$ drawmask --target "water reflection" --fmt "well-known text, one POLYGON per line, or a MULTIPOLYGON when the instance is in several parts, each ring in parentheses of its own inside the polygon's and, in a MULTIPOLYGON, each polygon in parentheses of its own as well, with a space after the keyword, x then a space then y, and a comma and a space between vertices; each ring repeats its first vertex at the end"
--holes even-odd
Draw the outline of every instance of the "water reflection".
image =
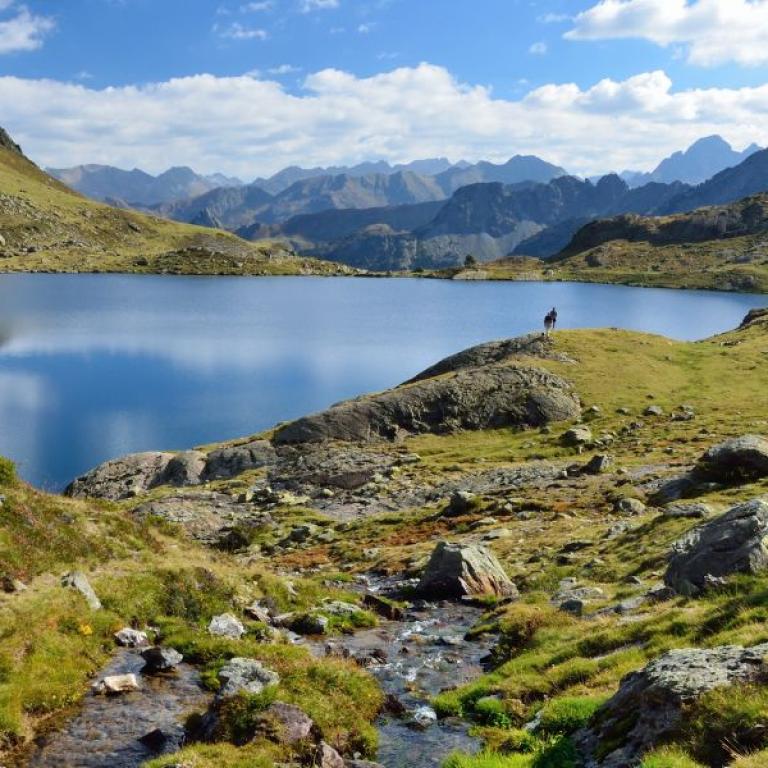
POLYGON ((764 297, 570 284, 460 283, 406 280, 195 278, 121 276, 7 275, 0 277, 0 452, 18 460, 24 476, 37 484, 58 488, 78 473, 111 456, 135 450, 184 447, 256 431, 353 395, 394 385, 443 356, 478 342, 538 329, 543 312, 556 304, 564 327, 618 326, 695 339, 735 326, 750 308, 768 303, 764 297))

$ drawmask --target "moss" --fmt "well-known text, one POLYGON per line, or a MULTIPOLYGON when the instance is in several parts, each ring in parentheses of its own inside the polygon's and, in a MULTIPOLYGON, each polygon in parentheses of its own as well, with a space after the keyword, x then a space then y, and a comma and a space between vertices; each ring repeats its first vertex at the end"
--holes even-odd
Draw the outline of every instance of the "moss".
POLYGON ((562 697, 553 699, 545 704, 540 713, 539 733, 553 735, 567 735, 586 725, 598 709, 605 701, 604 697, 585 696, 581 697, 562 697))
MULTIPOLYGON (((673 747, 662 747, 646 755, 643 759, 640 768, 704 768, 701 764, 697 762, 680 749, 673 747)), ((734 763, 731 768, 736 768, 734 763)))

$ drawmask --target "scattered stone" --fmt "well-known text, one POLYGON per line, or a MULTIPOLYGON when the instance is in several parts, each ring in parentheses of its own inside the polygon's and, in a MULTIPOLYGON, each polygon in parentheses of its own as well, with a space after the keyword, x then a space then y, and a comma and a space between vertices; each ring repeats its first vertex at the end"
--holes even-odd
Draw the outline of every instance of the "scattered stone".
POLYGON ((649 663, 643 670, 629 674, 622 681, 618 691, 598 712, 589 725, 574 734, 574 743, 590 765, 599 764, 600 768, 624 768, 638 764, 643 754, 674 734, 682 722, 685 707, 710 690, 721 687, 752 682, 763 678, 768 644, 752 647, 726 646, 709 649, 672 650, 649 663), (595 758, 599 749, 601 757, 595 758))
POLYGON ((275 672, 264 667, 260 661, 250 658, 237 657, 230 659, 218 674, 220 684, 219 697, 230 697, 242 692, 252 694, 259 694, 267 687, 279 683, 279 675, 275 672))
POLYGON ((660 417, 664 415, 664 410, 660 406, 654 405, 650 405, 643 410, 643 415, 649 417, 660 417))
POLYGON ((345 768, 345 764, 343 759, 335 749, 323 741, 319 745, 316 758, 313 764, 317 768, 345 768))
POLYGON ((320 610, 324 613, 334 616, 348 616, 356 614, 360 611, 360 607, 356 604, 340 600, 324 602, 320 610))
POLYGON ((563 612, 571 614, 580 618, 583 614, 585 605, 585 601, 577 598, 569 598, 560 603, 558 609, 563 612))
POLYGON ((100 610, 102 605, 85 574, 79 571, 73 571, 66 574, 62 577, 61 583, 63 587, 71 588, 76 590, 82 594, 91 610, 100 610))
POLYGON ((0 589, 7 594, 11 594, 25 591, 27 587, 23 582, 18 579, 14 578, 6 574, 0 577, 0 589))
POLYGON ((768 440, 762 437, 754 435, 748 435, 742 437, 734 438, 712 447, 703 455, 697 465, 697 472, 707 479, 723 482, 740 482, 758 479, 762 477, 768 477, 768 440))
POLYGON ((97 695, 116 695, 140 690, 140 685, 138 679, 135 674, 121 674, 115 675, 107 676, 95 683, 92 687, 93 693, 97 695))
POLYGON ((149 645, 148 637, 146 633, 129 627, 126 627, 113 634, 117 645, 122 647, 133 648, 143 647, 149 645))
POLYGON ((404 617, 404 609, 392 601, 372 593, 366 593, 363 597, 363 604, 368 608, 380 616, 392 621, 401 621, 404 617))
POLYGON ((293 745, 299 742, 308 741, 315 731, 314 721, 309 717, 297 706, 277 701, 270 705, 255 721, 255 735, 261 735, 276 743, 283 745, 293 745))
POLYGON ((309 613, 299 615, 293 619, 290 625, 290 629, 298 634, 303 636, 322 635, 326 633, 330 621, 327 617, 317 614, 309 613))
POLYGON ((141 655, 145 662, 145 666, 142 670, 143 673, 150 674, 162 673, 172 671, 183 660, 183 656, 179 652, 172 648, 164 648, 157 646, 142 651, 141 655))
POLYGON ((430 707, 425 705, 418 708, 412 713, 411 721, 414 726, 421 729, 425 729, 436 723, 438 718, 435 710, 430 707))
POLYGON ((704 518, 712 516, 712 510, 707 504, 697 502, 691 503, 674 503, 666 505, 662 510, 663 516, 667 518, 704 518))
POLYGON ((245 615, 254 620, 269 625, 271 618, 269 611, 257 601, 256 601, 244 609, 245 615))
POLYGON ((209 624, 208 629, 209 635, 227 637, 233 639, 239 639, 247 632, 242 623, 236 617, 229 613, 225 613, 212 618, 209 624))
POLYGON ((428 597, 449 598, 477 595, 494 595, 510 597, 517 597, 518 591, 495 556, 483 546, 443 542, 437 544, 417 588, 418 593, 428 597))
POLYGON ((625 516, 637 516, 642 515, 647 511, 644 503, 637 499, 628 497, 618 500, 615 504, 615 511, 625 516))
POLYGON ((582 425, 583 426, 576 426, 566 431, 562 437, 562 441, 565 445, 574 447, 581 446, 591 443, 593 439, 592 431, 587 427, 582 425))
POLYGON ((674 598, 677 594, 675 590, 670 587, 663 585, 659 585, 649 589, 646 593, 646 597, 653 602, 665 602, 674 598))
POLYGON ((474 494, 468 491, 455 491, 450 498, 449 504, 444 513, 449 516, 459 516, 476 510, 480 505, 480 499, 474 494))
POLYGON ((768 533, 768 502, 757 499, 733 507, 724 514, 707 523, 692 530, 675 543, 664 580, 666 584, 682 594, 694 595, 705 588, 705 576, 721 577, 736 573, 759 573, 768 569, 768 550, 764 544, 768 533))
POLYGON ((592 475, 598 475, 608 471, 614 465, 614 460, 612 456, 601 454, 593 456, 581 469, 582 473, 592 475))
POLYGON ((139 738, 139 741, 150 750, 156 753, 162 752, 164 750, 168 740, 168 736, 160 729, 155 729, 139 738))

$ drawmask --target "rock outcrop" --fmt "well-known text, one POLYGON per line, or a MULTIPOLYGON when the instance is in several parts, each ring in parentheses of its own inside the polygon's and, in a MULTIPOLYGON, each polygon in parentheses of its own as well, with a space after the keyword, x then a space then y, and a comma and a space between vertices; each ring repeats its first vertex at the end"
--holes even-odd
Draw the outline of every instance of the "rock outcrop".
POLYGON ((439 542, 433 551, 425 571, 416 590, 424 596, 436 598, 460 598, 466 596, 494 595, 506 597, 516 597, 519 592, 495 556, 484 547, 457 543, 439 542))
POLYGON ((318 414, 300 419, 280 429, 274 438, 275 444, 310 443, 331 440, 358 442, 395 439, 404 434, 449 433, 463 429, 474 430, 512 426, 537 426, 578 417, 580 413, 580 403, 571 386, 561 378, 540 368, 497 364, 480 368, 459 370, 454 376, 424 380, 376 395, 347 401, 318 414))
POLYGON ((764 659, 768 651, 768 643, 754 647, 722 646, 717 648, 673 650, 649 663, 643 670, 630 674, 622 680, 619 690, 596 714, 589 726, 576 733, 574 740, 584 757, 586 768, 628 768, 639 765, 643 754, 674 733, 681 723, 683 707, 705 693, 719 687, 756 681, 766 673, 764 659), (611 745, 611 750, 606 753, 606 745, 611 745))
POLYGON ((697 474, 708 479, 724 482, 737 482, 753 480, 768 476, 768 440, 752 434, 728 440, 709 449, 701 458, 696 468, 697 474))
POLYGON ((511 360, 516 358, 529 357, 562 361, 568 361, 568 357, 554 351, 554 340, 539 333, 481 344, 467 349, 443 359, 411 379, 406 384, 417 382, 465 369, 481 367, 511 360))
POLYGON ((768 503, 762 500, 753 500, 734 507, 719 517, 689 532, 675 543, 665 577, 666 584, 682 594, 693 595, 706 588, 708 580, 736 573, 758 573, 768 569, 768 549, 765 544, 768 533, 768 503))

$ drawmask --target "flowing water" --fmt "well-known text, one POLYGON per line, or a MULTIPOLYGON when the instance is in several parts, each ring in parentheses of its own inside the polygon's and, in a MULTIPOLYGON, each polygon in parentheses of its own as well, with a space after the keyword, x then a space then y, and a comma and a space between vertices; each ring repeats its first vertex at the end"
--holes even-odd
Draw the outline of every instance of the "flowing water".
POLYGON ((441 358, 473 344, 541 329, 543 314, 556 305, 563 328, 613 326, 661 333, 680 339, 698 339, 737 326, 750 308, 768 304, 765 296, 560 283, 475 283, 429 280, 325 278, 252 278, 95 275, 0 275, 0 453, 16 460, 25 479, 56 491, 77 475, 108 458, 140 450, 180 449, 250 434, 346 398, 396 385, 441 358))
POLYGON ((87 695, 79 713, 59 731, 48 736, 30 763, 30 768, 135 768, 158 754, 176 751, 182 743, 184 735, 183 723, 187 714, 206 709, 212 695, 202 689, 197 669, 183 663, 173 673, 149 676, 138 675, 145 663, 137 651, 120 650, 99 676, 137 673, 142 687, 140 691, 113 696, 87 695), (140 739, 158 729, 167 737, 164 742, 149 746, 140 739))

